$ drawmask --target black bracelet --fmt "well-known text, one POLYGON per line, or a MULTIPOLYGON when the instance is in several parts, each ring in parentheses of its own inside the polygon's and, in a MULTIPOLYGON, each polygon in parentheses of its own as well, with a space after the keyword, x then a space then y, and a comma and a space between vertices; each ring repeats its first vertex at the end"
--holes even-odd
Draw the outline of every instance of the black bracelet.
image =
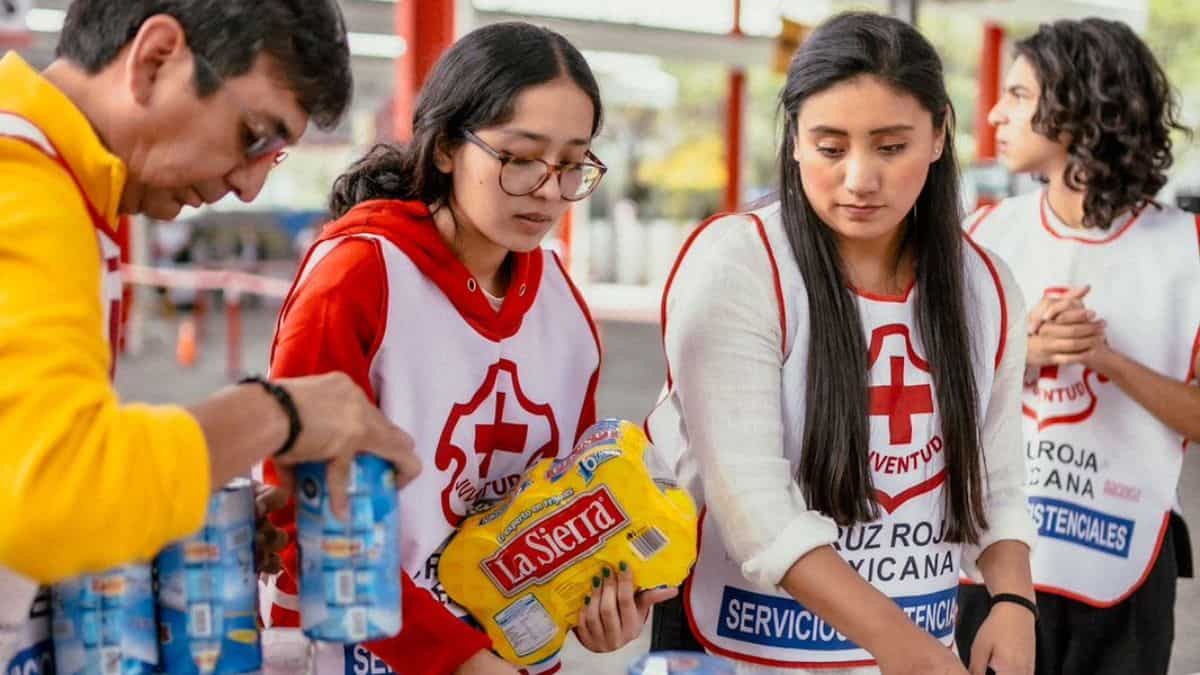
POLYGON ((288 418, 289 424, 289 432, 286 440, 280 448, 273 455, 278 457, 288 452, 294 445, 302 430, 302 426, 298 410, 292 398, 285 388, 269 381, 259 376, 250 376, 242 379, 238 384, 246 384, 257 383, 275 399, 283 409, 288 418))
POLYGON ((997 603, 1002 602, 1008 602, 1016 604, 1026 608, 1034 615, 1035 621, 1038 617, 1038 609, 1035 602, 1021 595, 1010 593, 999 593, 991 596, 991 602, 993 606, 997 603))

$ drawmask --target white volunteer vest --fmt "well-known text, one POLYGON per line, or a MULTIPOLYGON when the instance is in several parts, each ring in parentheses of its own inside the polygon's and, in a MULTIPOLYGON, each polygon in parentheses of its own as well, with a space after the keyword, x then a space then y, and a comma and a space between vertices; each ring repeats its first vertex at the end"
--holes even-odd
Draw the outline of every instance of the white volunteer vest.
MULTIPOLYGON (((837 550, 860 575, 899 604, 916 624, 948 645, 952 644, 961 546, 944 541, 944 508, 945 466, 940 421, 926 352, 914 326, 914 298, 919 289, 913 289, 903 298, 858 297, 858 306, 868 342, 871 446, 870 465, 882 516, 874 522, 840 529, 837 550)), ((718 527, 704 514, 701 521, 698 560, 683 595, 692 630, 708 651, 741 661, 783 668, 840 668, 874 664, 873 657, 780 589, 757 587, 745 578, 726 552, 718 527)), ((755 214, 760 236, 773 254, 785 328, 783 373, 784 449, 794 475, 799 468, 803 435, 809 336, 807 298, 802 277, 785 234, 777 205, 755 214)), ((973 317, 972 346, 976 356, 974 374, 980 397, 978 411, 982 422, 1001 351, 1006 311, 998 276, 976 248, 964 244, 968 312, 973 317)), ((704 504, 701 484, 687 442, 686 420, 680 420, 670 401, 656 409, 648 421, 656 446, 668 457, 678 452, 679 474, 699 503, 704 504)))
MULTIPOLYGON (((536 284, 510 288, 506 302, 526 293, 536 294, 514 335, 491 339, 468 323, 443 290, 428 279, 404 251, 383 236, 358 234, 378 244, 387 272, 387 318, 383 339, 371 365, 371 381, 387 419, 411 434, 424 467, 419 477, 401 491, 401 563, 417 585, 428 589, 459 617, 467 615, 464 609, 449 601, 437 577, 437 564, 442 548, 463 517, 481 505, 497 501, 515 488, 524 469, 543 458, 566 456, 572 448, 581 411, 593 388, 600 359, 598 339, 585 308, 552 253, 538 251, 542 270, 536 284)), ((381 661, 359 645, 346 646, 316 643, 317 675, 352 675, 393 672, 381 661)), ((306 275, 341 239, 318 243, 303 269, 306 275)), ((530 675, 558 670, 557 658, 528 669, 530 675)))
MULTIPOLYGON (((1176 493, 1184 447, 1184 437, 1165 426, 1111 381, 1080 365, 1065 365, 1027 374, 1022 406, 1030 507, 1040 537, 1031 560, 1036 588, 1103 608, 1121 602, 1141 585, 1156 559, 1176 493)), ((1200 337, 1200 224, 1195 216, 1173 208, 1150 205, 1134 216, 1121 217, 1108 231, 1081 232, 1067 227, 1051 212, 1041 191, 1004 200, 972 224, 975 239, 1009 263, 1031 309, 1044 297, 1087 282, 1092 286, 1083 303, 1105 321, 1109 344, 1160 374, 1182 381, 1190 376, 1200 337)))
MULTIPOLYGON (((52 646, 50 642, 49 592, 26 578, 0 566, 0 674, 45 675, 52 673, 52 646)), ((119 334, 122 283, 119 272, 119 247, 115 240, 115 233, 90 202, 74 172, 46 134, 30 120, 18 114, 0 111, 0 138, 14 139, 34 147, 56 162, 71 178, 89 212, 97 237, 101 279, 100 288, 103 322, 101 328, 110 344, 111 354, 110 376, 115 367, 119 334)), ((57 225, 49 222, 48 227, 57 225)))

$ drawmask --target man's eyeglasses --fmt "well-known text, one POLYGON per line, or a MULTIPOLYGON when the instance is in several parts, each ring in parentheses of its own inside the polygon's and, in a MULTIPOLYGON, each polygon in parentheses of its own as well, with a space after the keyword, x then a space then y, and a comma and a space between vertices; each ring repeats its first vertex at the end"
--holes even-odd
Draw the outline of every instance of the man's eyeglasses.
POLYGON ((531 194, 541 188, 552 175, 557 174, 559 189, 562 198, 568 201, 578 201, 584 199, 596 189, 608 168, 590 151, 585 154, 590 161, 553 164, 538 158, 517 158, 506 152, 499 151, 489 145, 470 130, 463 130, 466 139, 500 161, 499 183, 502 190, 510 196, 523 196, 531 194))
MULTIPOLYGON (((279 128, 271 129, 270 123, 251 111, 247 106, 230 91, 226 90, 227 94, 237 103, 241 110, 243 151, 246 162, 255 163, 265 158, 271 158, 272 164, 276 166, 283 162, 287 156, 286 148, 290 143, 287 132, 279 128)), ((211 63, 197 52, 193 51, 194 60, 198 68, 205 70, 208 76, 225 88, 225 80, 211 63)))

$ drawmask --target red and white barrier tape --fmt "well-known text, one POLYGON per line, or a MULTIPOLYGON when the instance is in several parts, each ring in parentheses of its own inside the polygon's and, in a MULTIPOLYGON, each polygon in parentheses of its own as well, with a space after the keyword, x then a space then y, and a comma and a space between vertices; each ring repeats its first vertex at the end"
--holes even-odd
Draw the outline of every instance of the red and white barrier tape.
POLYGON ((138 265, 124 264, 121 268, 123 281, 127 283, 162 287, 189 288, 199 290, 221 290, 275 297, 285 297, 290 289, 292 282, 279 278, 262 276, 234 270, 199 270, 160 268, 138 265))

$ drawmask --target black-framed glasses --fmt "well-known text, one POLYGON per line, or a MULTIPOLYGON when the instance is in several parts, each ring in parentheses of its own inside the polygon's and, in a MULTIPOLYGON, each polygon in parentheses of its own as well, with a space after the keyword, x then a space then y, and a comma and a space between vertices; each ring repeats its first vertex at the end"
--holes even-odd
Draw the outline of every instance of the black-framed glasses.
POLYGON ((589 161, 552 164, 539 158, 518 158, 506 152, 498 151, 469 130, 463 130, 465 138, 501 162, 499 182, 502 191, 511 196, 523 196, 531 194, 541 188, 552 175, 557 174, 561 197, 568 201, 578 201, 584 199, 596 189, 608 168, 590 150, 585 154, 589 161))
MULTIPOLYGON (((277 166, 288 157, 286 149, 290 143, 289 137, 286 131, 279 129, 267 129, 270 125, 258 115, 254 114, 245 104, 231 92, 226 89, 226 94, 232 98, 241 110, 243 145, 243 153, 247 163, 254 163, 270 156, 273 166, 277 166)), ((225 80, 208 60, 193 49, 194 62, 206 71, 208 76, 225 88, 225 80)))

